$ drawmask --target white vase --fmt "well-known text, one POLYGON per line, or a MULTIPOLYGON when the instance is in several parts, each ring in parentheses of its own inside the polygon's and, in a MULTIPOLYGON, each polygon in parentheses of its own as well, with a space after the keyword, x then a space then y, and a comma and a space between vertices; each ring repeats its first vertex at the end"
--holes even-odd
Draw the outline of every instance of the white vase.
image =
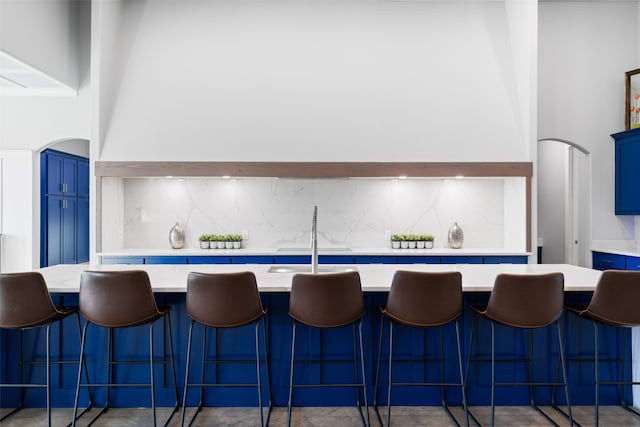
POLYGON ((392 248, 395 249, 399 249, 401 245, 401 242, 399 241, 392 241, 391 244, 392 244, 392 248))
POLYGON ((417 242, 415 241, 409 241, 408 244, 408 248, 411 249, 415 249, 417 244, 417 242))
POLYGON ((409 242, 407 241, 401 241, 400 244, 401 244, 401 248, 403 249, 407 249, 409 246, 409 242))
POLYGON ((236 249, 240 249, 242 244, 242 241, 234 241, 233 244, 233 248, 236 249))
POLYGON ((225 248, 228 249, 233 249, 233 242, 231 241, 227 241, 223 243, 225 243, 225 248))
POLYGON ((225 249, 225 245, 226 246, 224 241, 218 241, 217 244, 217 248, 220 249, 225 249))
POLYGON ((200 248, 203 249, 208 249, 210 246, 209 241, 200 241, 200 248))
POLYGON ((434 244, 434 242, 432 241, 427 241, 423 242, 425 243, 425 248, 428 249, 432 249, 434 244))
POLYGON ((416 244, 416 248, 419 249, 424 249, 425 247, 425 241, 417 241, 416 244))

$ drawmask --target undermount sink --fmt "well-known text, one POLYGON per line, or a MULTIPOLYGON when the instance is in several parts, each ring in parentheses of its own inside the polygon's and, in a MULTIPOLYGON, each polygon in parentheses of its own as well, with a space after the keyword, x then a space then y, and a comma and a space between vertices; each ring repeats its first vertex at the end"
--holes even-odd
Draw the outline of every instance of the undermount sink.
MULTIPOLYGON (((271 265, 267 271, 269 273, 311 273, 311 265, 271 265)), ((357 271, 357 268, 353 266, 323 266, 322 265, 318 266, 318 273, 346 272, 353 271, 357 271)))
MULTIPOLYGON (((280 247, 276 249, 279 252, 311 252, 311 248, 307 247, 280 247)), ((317 250, 327 252, 336 252, 334 251, 343 252, 350 252, 353 250, 348 247, 319 247, 317 250)))

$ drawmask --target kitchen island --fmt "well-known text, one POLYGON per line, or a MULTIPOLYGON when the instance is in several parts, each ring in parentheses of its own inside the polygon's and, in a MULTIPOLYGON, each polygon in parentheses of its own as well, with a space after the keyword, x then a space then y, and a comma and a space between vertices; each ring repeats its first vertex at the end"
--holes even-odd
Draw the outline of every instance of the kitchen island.
MULTIPOLYGON (((261 264, 227 265, 61 265, 40 269, 57 304, 77 304, 81 272, 85 270, 119 270, 142 269, 148 272, 158 303, 172 306, 173 336, 178 368, 178 387, 183 384, 188 324, 185 308, 186 277, 190 271, 209 272, 251 271, 255 273, 264 304, 269 307, 268 321, 269 360, 274 405, 287 405, 291 334, 291 320, 288 315, 288 294, 293 273, 268 272, 270 266, 261 264)), ((417 264, 395 265, 368 264, 348 265, 341 264, 324 266, 357 269, 361 277, 367 311, 364 321, 365 358, 369 396, 373 396, 380 320, 379 306, 384 305, 393 274, 398 269, 418 271, 458 271, 462 273, 465 309, 461 319, 463 334, 463 351, 466 356, 471 322, 470 306, 486 304, 496 276, 501 273, 534 274, 559 271, 565 275, 566 300, 573 303, 586 303, 600 276, 599 271, 568 265, 506 264, 481 265, 471 264, 417 264)), ((299 338, 308 343, 309 351, 299 353, 303 359, 316 360, 320 355, 320 343, 324 359, 351 358, 350 330, 339 328, 321 334, 316 330, 301 330, 299 338)), ((400 358, 434 359, 439 353, 440 336, 436 331, 404 330, 398 327, 397 340, 400 358)), ((210 334, 207 345, 210 355, 222 348, 219 356, 249 358, 253 350, 251 327, 210 334)), ((534 334, 535 376, 539 381, 554 373, 558 348, 553 336, 554 330, 542 330, 534 334)), ((333 406, 353 404, 354 392, 349 389, 303 389, 296 393, 294 404, 302 406, 328 405, 333 406)), ((589 404, 593 403, 592 368, 589 363, 569 363, 569 379, 573 404, 589 404)), ((570 319, 566 327, 568 357, 583 356, 593 349, 592 332, 588 323, 570 319)), ((487 363, 471 363, 468 385, 468 398, 471 405, 486 405, 489 401, 489 368, 487 363)), ((143 328, 117 331, 116 357, 145 357, 147 331, 143 328)), ((72 366, 54 370, 54 406, 71 407, 77 371, 72 366)), ((207 403, 216 406, 253 406, 256 402, 255 390, 210 390, 205 393, 207 403)), ((400 388, 394 394, 394 405, 440 405, 440 388, 400 388)), ((527 334, 498 327, 499 337, 497 353, 499 357, 522 356, 527 339, 527 334)), ((330 370, 304 364, 295 373, 302 379, 331 381, 349 379, 354 367, 337 365, 330 370)), ((438 363, 426 364, 401 364, 393 373, 404 380, 422 381, 426 378, 439 378, 440 370, 438 363)), ((253 368, 223 365, 206 373, 209 380, 252 382, 255 374, 253 368)), ((56 358, 64 341, 65 357, 77 355, 78 342, 76 326, 70 321, 63 323, 62 331, 54 340, 52 353, 56 358)), ((17 359, 17 333, 2 331, 2 346, 5 356, 0 375, 15 378, 16 371, 6 369, 17 359)), ((112 391, 111 405, 128 407, 149 406, 148 397, 136 390, 123 389, 112 391)), ((445 329, 445 378, 451 382, 456 380, 455 344, 452 326, 445 329)), ((528 387, 502 387, 496 396, 500 405, 528 404, 528 387)), ((622 352, 620 331, 606 331, 601 338, 605 341, 603 358, 618 358, 622 352)), ((500 364, 497 370, 498 380, 525 379, 528 372, 526 364, 500 364)), ((489 325, 481 321, 473 358, 488 357, 489 325)), ((148 380, 147 369, 128 368, 114 372, 118 378, 141 383, 148 380)), ((165 381, 158 381, 157 400, 161 405, 170 405, 172 397, 168 372, 165 381)), ((95 339, 88 343, 88 358, 97 359, 104 355, 105 343, 95 339)), ((614 387, 603 388, 601 403, 616 404, 620 401, 614 387)), ((27 406, 43 405, 43 392, 28 391, 27 406)), ((168 354, 168 347, 160 335, 161 328, 157 328, 157 354, 168 354)), ((446 392, 451 404, 460 403, 460 391, 453 389, 446 392)), ((542 390, 535 392, 540 404, 549 403, 549 393, 542 390)), ((600 373, 606 378, 617 373, 604 362, 600 373)), ((11 406, 17 395, 6 393, 1 404, 11 406)), ((90 374, 92 381, 99 382, 106 372, 93 370, 90 374)), ((197 331, 193 351, 200 352, 202 332, 197 331)), ((197 404, 197 391, 189 395, 189 405, 197 404)), ((25 349, 35 340, 33 336, 25 340, 25 349)), ((97 393, 98 405, 104 400, 104 393, 97 393)), ((199 367, 193 366, 193 372, 199 372, 199 367)))

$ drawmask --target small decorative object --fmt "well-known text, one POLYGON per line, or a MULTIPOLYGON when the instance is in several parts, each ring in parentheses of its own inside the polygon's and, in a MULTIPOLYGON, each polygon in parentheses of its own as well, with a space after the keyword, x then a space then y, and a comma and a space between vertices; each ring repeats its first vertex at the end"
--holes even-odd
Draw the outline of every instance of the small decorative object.
POLYGON ((401 244, 401 235, 395 234, 391 236, 391 240, 392 248, 395 249, 399 249, 401 244))
POLYGON ((179 222, 176 222, 174 226, 171 229, 169 235, 169 239, 172 249, 180 249, 184 247, 185 241, 185 229, 181 226, 179 222))
POLYGON ((400 245, 401 249, 408 249, 409 245, 409 242, 407 238, 407 235, 402 235, 401 238, 400 245))
POLYGON ((411 249, 415 249, 417 246, 417 236, 415 235, 409 235, 407 236, 408 240, 408 248, 411 249))
POLYGON ((201 250, 202 249, 209 249, 210 247, 209 239, 209 235, 205 234, 202 234, 199 238, 199 242, 201 250))
POLYGON ((626 94, 625 99, 625 129, 630 130, 628 129, 640 128, 640 68, 626 72, 625 73, 625 90, 626 94))
POLYGON ((424 240, 425 248, 428 249, 432 249, 434 244, 434 236, 430 235, 426 235, 424 236, 424 240))
POLYGON ((225 249, 233 249, 233 242, 231 239, 231 235, 224 235, 223 238, 225 245, 225 249))
POLYGON ((450 247, 454 249, 458 249, 462 248, 464 237, 462 228, 455 221, 454 224, 449 230, 448 233, 448 243, 450 247))
POLYGON ((417 236, 416 237, 416 248, 419 249, 424 249, 426 245, 426 235, 419 235, 417 236))
POLYGON ((218 249, 225 249, 226 246, 225 241, 225 236, 223 235, 217 235, 216 240, 218 249))
POLYGON ((237 234, 234 234, 229 236, 231 241, 232 241, 233 247, 233 249, 240 249, 242 245, 242 236, 237 234))

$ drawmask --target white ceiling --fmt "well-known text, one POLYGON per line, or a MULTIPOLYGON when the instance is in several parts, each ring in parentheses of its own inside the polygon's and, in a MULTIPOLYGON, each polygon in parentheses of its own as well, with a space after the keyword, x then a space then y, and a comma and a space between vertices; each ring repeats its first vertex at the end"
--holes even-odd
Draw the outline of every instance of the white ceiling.
POLYGON ((0 95, 5 96, 77 96, 77 90, 63 84, 45 73, 23 62, 0 49, 0 95))

